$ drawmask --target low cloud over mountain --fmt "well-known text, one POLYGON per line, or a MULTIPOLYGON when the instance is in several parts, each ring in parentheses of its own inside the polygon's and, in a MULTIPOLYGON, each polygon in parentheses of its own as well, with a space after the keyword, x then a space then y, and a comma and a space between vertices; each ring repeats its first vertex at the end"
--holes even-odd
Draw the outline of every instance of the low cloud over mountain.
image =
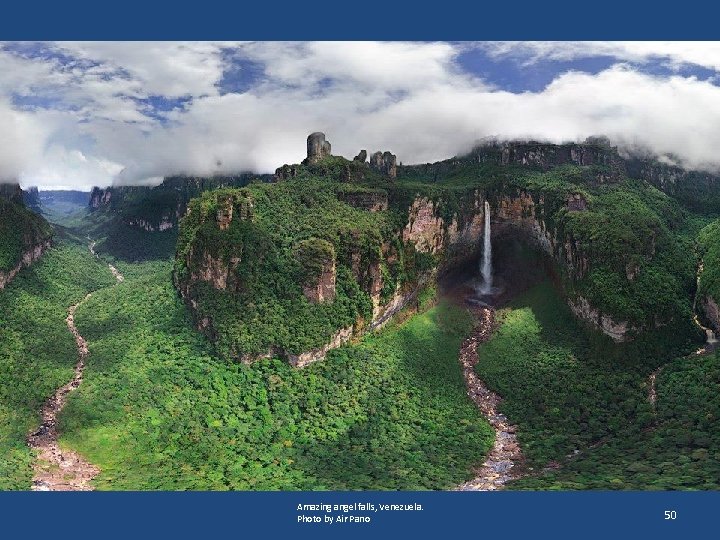
POLYGON ((282 163, 300 161, 306 151, 300 142, 310 131, 324 131, 332 138, 334 154, 355 155, 360 148, 393 150, 404 163, 433 161, 464 152, 482 137, 532 138, 561 142, 603 133, 622 146, 646 148, 659 154, 671 154, 687 166, 714 169, 720 165, 717 149, 720 138, 720 45, 699 43, 318 43, 4 43, 0 48, 0 178, 18 178, 25 185, 86 188, 94 184, 154 182, 160 176, 181 173, 205 174, 243 170, 269 172, 282 163))

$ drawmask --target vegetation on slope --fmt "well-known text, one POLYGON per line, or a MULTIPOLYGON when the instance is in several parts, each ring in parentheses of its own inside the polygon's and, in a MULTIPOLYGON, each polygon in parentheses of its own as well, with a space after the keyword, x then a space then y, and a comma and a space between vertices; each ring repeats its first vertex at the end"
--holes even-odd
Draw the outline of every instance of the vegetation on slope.
POLYGON ((64 239, 30 268, 21 272, 7 288, 0 293, 0 489, 30 489, 32 456, 25 439, 30 430, 39 423, 38 413, 43 403, 56 389, 72 378, 74 365, 77 360, 77 351, 74 340, 65 323, 68 307, 82 299, 88 292, 112 283, 112 277, 105 266, 90 255, 86 246, 64 239))
POLYGON ((470 319, 461 309, 443 305, 360 342, 331 352, 326 360, 298 371, 280 360, 261 361, 251 366, 214 359, 202 338, 190 329, 185 311, 169 283, 170 263, 147 263, 140 265, 120 265, 126 282, 97 293, 77 311, 76 322, 91 346, 83 384, 71 397, 61 419, 62 441, 79 450, 103 470, 96 483, 100 489, 422 489, 447 488, 471 477, 471 467, 481 461, 492 443, 493 433, 466 395, 457 357, 460 342, 469 329, 470 319))
POLYGON ((189 288, 189 297, 197 303, 196 318, 212 320, 213 336, 217 338, 217 350, 226 357, 263 353, 273 346, 291 353, 299 353, 325 344, 340 327, 368 324, 372 314, 372 305, 369 293, 369 265, 381 262, 387 293, 418 280, 418 274, 434 266, 430 256, 416 253, 413 246, 393 240, 398 221, 393 210, 373 212, 351 206, 342 200, 349 186, 324 179, 304 179, 272 184, 255 184, 241 190, 220 190, 208 193, 191 202, 189 215, 182 222, 175 268, 176 282, 189 288), (307 280, 309 270, 324 262, 311 260, 312 250, 297 250, 308 242, 324 242, 321 257, 332 247, 337 257, 336 297, 332 303, 312 304, 303 296, 302 286, 307 280), (206 263, 208 257, 234 267, 226 290, 215 289, 211 284, 193 278, 193 274, 206 263), (234 218, 226 230, 220 230, 214 216, 230 200, 247 214, 246 219, 234 218), (382 252, 384 243, 389 243, 397 258, 391 263, 385 263, 382 252), (354 257, 360 257, 355 267, 363 276, 359 281, 353 273, 354 257))
POLYGON ((699 339, 692 322, 691 301, 695 286, 695 264, 692 239, 687 235, 688 215, 671 198, 647 183, 634 180, 598 181, 606 172, 602 166, 560 166, 546 171, 526 167, 493 165, 460 158, 426 167, 402 167, 396 184, 380 177, 361 164, 332 156, 312 166, 298 166, 294 179, 273 184, 253 185, 241 190, 224 190, 208 193, 192 202, 190 215, 182 222, 176 266, 177 284, 188 293, 197 321, 205 321, 206 332, 217 343, 219 353, 229 357, 263 354, 274 347, 295 354, 324 345, 339 328, 367 323, 370 305, 367 283, 351 272, 359 254, 361 268, 380 261, 383 280, 382 299, 387 300, 396 289, 416 280, 419 274, 440 264, 438 258, 415 252, 413 245, 402 243, 399 232, 406 224, 411 203, 420 196, 433 201, 436 214, 447 223, 471 215, 476 191, 486 194, 495 213, 501 200, 527 194, 535 201, 535 214, 557 239, 556 256, 564 290, 570 296, 584 296, 592 306, 615 321, 627 323, 632 334, 661 326, 680 343, 699 339), (301 285, 306 281, 305 271, 322 263, 296 257, 298 244, 311 240, 331 243, 338 260, 338 294, 335 303, 314 305, 303 298, 301 285), (213 215, 233 196, 251 206, 254 219, 232 220, 229 230, 220 230, 213 215), (192 277, 210 256, 232 269, 225 291, 192 277), (360 194, 370 198, 387 196, 389 209, 372 213, 347 203, 360 194), (568 268, 568 245, 588 268, 568 268), (584 207, 579 212, 568 209, 568 199, 579 196, 584 207), (398 255, 391 264, 386 250, 390 244, 398 255))
POLYGON ((532 288, 512 302, 508 309, 499 312, 501 324, 491 340, 479 347, 479 362, 476 369, 481 378, 504 399, 500 409, 519 427, 519 441, 530 464, 537 468, 609 437, 620 437, 630 424, 648 425, 651 420, 651 410, 647 398, 647 376, 663 359, 657 357, 661 349, 651 346, 653 340, 639 343, 616 345, 606 336, 582 327, 549 283, 545 282, 532 288))
POLYGON ((690 217, 673 199, 646 183, 628 179, 609 183, 596 183, 589 167, 564 166, 545 172, 518 169, 493 188, 498 194, 524 189, 532 195, 545 222, 561 242, 571 242, 588 264, 587 272, 579 277, 569 276, 563 262, 558 266, 565 276, 564 287, 568 293, 581 295, 589 300, 590 304, 615 320, 628 322, 631 328, 650 329, 658 324, 673 328, 673 332, 690 339, 696 332, 692 325, 691 300, 695 285, 696 258, 687 255, 693 253, 693 240, 687 233, 690 217), (565 201, 577 194, 586 202, 586 210, 570 211, 565 201))
POLYGON ((598 447, 587 450, 561 468, 536 478, 530 477, 515 482, 512 487, 518 489, 618 489, 641 490, 720 490, 720 432, 717 428, 720 415, 720 358, 716 353, 709 356, 677 359, 662 369, 657 380, 657 417, 650 422, 631 422, 621 435, 598 447))
POLYGON ((715 220, 701 230, 698 239, 700 254, 703 261, 703 271, 700 280, 698 292, 701 296, 708 295, 717 301, 720 301, 720 220, 715 220))
POLYGON ((50 237, 51 229, 48 223, 41 217, 19 204, 0 197, 0 271, 6 271, 15 267, 22 257, 23 252, 44 241, 50 237))

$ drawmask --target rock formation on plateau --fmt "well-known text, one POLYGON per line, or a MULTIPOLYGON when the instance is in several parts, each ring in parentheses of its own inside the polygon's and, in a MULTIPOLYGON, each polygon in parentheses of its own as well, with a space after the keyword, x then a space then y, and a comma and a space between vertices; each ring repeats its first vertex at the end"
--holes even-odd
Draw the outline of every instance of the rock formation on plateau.
POLYGON ((675 251, 681 249, 670 233, 676 214, 672 201, 651 186, 628 178, 623 159, 607 142, 594 140, 563 145, 523 142, 484 145, 465 155, 433 164, 402 166, 390 152, 375 152, 367 163, 363 150, 352 160, 333 155, 323 133, 312 133, 307 140, 307 157, 302 164, 282 166, 276 172, 277 183, 249 186, 241 190, 208 193, 193 202, 188 216, 182 222, 175 266, 175 283, 199 326, 228 356, 247 362, 275 355, 300 366, 323 357, 328 350, 381 325, 409 305, 440 273, 478 258, 482 243, 486 201, 491 215, 493 240, 507 237, 541 255, 574 313, 616 341, 628 341, 647 329, 678 328, 680 333, 689 331, 681 314, 657 303, 656 289, 666 282, 680 298, 686 278, 656 255, 656 244, 675 251), (239 217, 237 203, 227 206, 228 192, 252 208, 252 219, 239 217))
POLYGON ((326 157, 331 155, 331 146, 330 142, 326 140, 325 134, 321 132, 314 132, 307 137, 307 156, 305 162, 308 164, 314 164, 326 157))
POLYGON ((395 155, 387 151, 383 152, 377 151, 370 156, 370 167, 383 175, 393 179, 397 178, 397 160, 395 155))

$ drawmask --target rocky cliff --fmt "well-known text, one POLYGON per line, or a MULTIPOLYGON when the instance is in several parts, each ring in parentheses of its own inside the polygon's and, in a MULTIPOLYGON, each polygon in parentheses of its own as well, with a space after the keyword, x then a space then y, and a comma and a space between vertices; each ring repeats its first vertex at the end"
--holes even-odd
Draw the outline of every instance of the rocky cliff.
POLYGON ((304 164, 314 164, 331 155, 331 146, 330 142, 326 140, 325 134, 321 132, 316 132, 309 135, 307 139, 307 156, 304 164))
POLYGON ((712 296, 708 295, 701 298, 701 308, 709 323, 711 328, 716 334, 720 332, 720 308, 716 300, 712 296))
POLYGON ((473 169, 480 165, 499 167, 509 167, 526 168, 545 171, 564 166, 576 166, 585 168, 588 177, 599 183, 614 182, 619 181, 628 174, 624 159, 620 156, 616 147, 612 147, 607 141, 599 139, 590 139, 584 143, 569 143, 560 145, 540 142, 528 141, 489 142, 476 146, 467 154, 435 163, 399 166, 397 174, 401 177, 437 181, 468 168, 473 169))
POLYGON ((187 217, 182 221, 174 281, 195 318, 198 328, 209 336, 227 356, 249 362, 275 355, 284 357, 294 365, 301 366, 324 357, 327 351, 384 324, 414 300, 420 290, 453 261, 476 257, 482 233, 483 196, 472 188, 453 195, 452 200, 463 208, 451 212, 442 197, 434 198, 388 188, 366 187, 350 189, 339 179, 293 179, 273 185, 257 185, 238 190, 213 191, 192 202, 187 217))
POLYGON ((715 220, 702 229, 698 236, 698 246, 701 259, 697 274, 697 283, 696 300, 699 314, 703 315, 706 322, 716 333, 720 333, 720 220, 715 220))
POLYGON ((39 191, 38 187, 30 187, 22 191, 23 204, 30 210, 40 215, 42 208, 39 191))
POLYGON ((586 279, 593 263, 592 258, 592 245, 577 238, 562 224, 552 220, 550 214, 559 212, 566 217, 574 212, 586 212, 589 204, 582 193, 570 193, 560 202, 560 208, 551 209, 545 200, 545 194, 539 193, 533 194, 524 190, 501 195, 493 201, 495 230, 501 234, 504 228, 511 227, 531 245, 551 258, 555 263, 562 277, 568 304, 574 314, 618 342, 630 339, 629 331, 633 330, 627 321, 615 321, 612 316, 593 306, 590 301, 577 292, 576 285, 586 279))
POLYGON ((0 198, 4 199, 13 203, 23 205, 23 191, 18 183, 0 183, 0 198))
POLYGON ((29 266, 40 257, 51 244, 52 230, 49 224, 41 217, 24 206, 22 191, 16 183, 2 188, 4 196, 0 197, 0 289, 4 288, 17 274, 21 270, 29 266))
POLYGON ((51 245, 51 239, 46 239, 25 248, 21 253, 19 261, 15 265, 15 266, 7 270, 0 270, 0 289, 4 289, 22 269, 28 267, 34 262, 38 260, 51 245))
POLYGON ((286 164, 276 169, 274 179, 279 181, 292 179, 300 177, 316 177, 320 176, 333 177, 339 181, 360 183, 378 177, 394 180, 397 175, 397 159, 395 155, 387 151, 378 151, 371 155, 369 164, 367 160, 367 150, 362 150, 351 161, 331 154, 331 145, 323 132, 316 132, 309 135, 307 139, 307 157, 299 164, 286 164))
POLYGON ((395 179, 397 176, 397 159, 395 155, 388 151, 383 152, 377 151, 370 156, 370 167, 385 176, 391 179, 395 179))
POLYGON ((625 160, 629 176, 645 180, 659 189, 677 199, 682 203, 695 211, 716 213, 720 211, 720 178, 718 174, 705 171, 691 170, 682 167, 667 159, 659 159, 651 155, 650 157, 630 157, 625 160))
POLYGON ((266 181, 271 179, 271 175, 258 175, 251 173, 243 173, 238 175, 230 176, 197 177, 183 176, 166 177, 159 186, 116 186, 105 188, 94 187, 90 195, 89 206, 91 210, 103 209, 114 215, 126 226, 143 230, 147 232, 160 232, 176 229, 180 218, 185 215, 189 201, 206 191, 228 187, 243 187, 253 180, 266 181))
POLYGON ((376 328, 413 303, 418 292, 446 270, 478 257, 484 228, 484 202, 489 202, 495 242, 504 231, 546 255, 574 313, 617 342, 630 340, 642 332, 659 329, 685 339, 691 331, 691 310, 686 296, 693 276, 691 265, 677 264, 683 257, 683 244, 673 233, 685 219, 675 202, 648 184, 627 178, 616 150, 601 142, 591 141, 583 145, 544 145, 533 143, 490 146, 467 157, 428 166, 399 167, 397 180, 365 164, 363 152, 352 161, 326 154, 325 139, 313 134, 306 163, 278 168, 280 182, 212 192, 194 200, 182 222, 175 266, 175 283, 200 328, 226 356, 248 361, 280 355, 299 366, 323 357, 329 349, 376 328))

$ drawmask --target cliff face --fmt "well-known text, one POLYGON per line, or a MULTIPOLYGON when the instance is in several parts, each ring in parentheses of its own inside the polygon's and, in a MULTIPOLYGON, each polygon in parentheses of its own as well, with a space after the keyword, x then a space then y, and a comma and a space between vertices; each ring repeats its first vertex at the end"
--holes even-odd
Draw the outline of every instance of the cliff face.
POLYGON ((91 210, 96 210, 102 207, 110 204, 112 198, 113 188, 105 188, 93 187, 90 195, 89 206, 91 210))
POLYGON ((720 176, 714 173, 685 169, 679 166, 663 162, 653 158, 640 158, 632 157, 626 160, 626 164, 629 176, 647 181, 669 195, 674 197, 687 206, 696 211, 717 213, 720 209, 720 176))
POLYGON ((413 200, 409 208, 407 221, 402 230, 402 238, 404 242, 413 244, 416 251, 433 255, 441 255, 442 266, 446 267, 463 261, 477 255, 484 230, 484 206, 485 198, 480 190, 472 190, 467 193, 464 207, 448 219, 442 216, 441 204, 426 197, 418 197, 413 200))
POLYGON ((174 283, 194 315, 197 326, 221 347, 226 342, 229 356, 248 362, 277 354, 298 367, 324 357, 327 351, 384 324, 414 300, 421 289, 430 283, 434 275, 454 261, 477 255, 482 231, 484 198, 478 190, 464 190, 460 197, 462 209, 449 213, 442 200, 416 195, 401 204, 385 190, 376 188, 348 189, 342 183, 320 182, 310 186, 302 179, 278 184, 212 192, 194 201, 181 227, 174 283), (273 332, 260 331, 274 318, 273 332), (235 306, 228 312, 213 306, 235 306), (405 216, 401 225, 395 219, 400 215, 405 216), (223 330, 237 327, 238 332, 223 330))
MULTIPOLYGON (((222 253, 215 243, 202 241, 189 246, 184 258, 185 265, 192 270, 180 289, 181 294, 185 297, 191 296, 190 290, 193 284, 204 282, 217 291, 233 290, 241 286, 234 272, 242 260, 243 250, 241 244, 222 253)), ((209 236, 228 230, 233 221, 253 223, 253 201, 247 194, 240 192, 236 194, 217 197, 217 205, 214 215, 197 209, 194 216, 200 223, 211 222, 216 231, 212 231, 209 236)))
POLYGON ((457 169, 480 164, 501 167, 524 167, 547 171, 559 167, 568 165, 588 168, 588 173, 599 183, 615 182, 627 176, 626 163, 615 148, 604 142, 575 143, 558 145, 549 143, 512 141, 501 143, 491 143, 478 146, 466 155, 439 162, 398 167, 398 176, 418 176, 436 181, 451 174, 457 169))
POLYGON ((710 295, 706 295, 701 300, 701 307, 710 324, 711 328, 717 333, 720 332, 720 308, 718 305, 716 300, 710 295))
POLYGON ((16 184, 2 188, 4 196, 0 197, 0 289, 4 288, 17 274, 21 270, 29 266, 38 259, 51 244, 52 230, 50 226, 42 217, 26 208, 23 203, 22 189, 16 184))
POLYGON ((22 253, 19 260, 14 267, 6 271, 0 270, 0 289, 4 289, 22 269, 28 267, 34 262, 38 260, 51 245, 51 239, 46 239, 25 249, 22 253))
POLYGON ((555 274, 574 313, 616 341, 628 341, 641 331, 663 327, 684 339, 690 332, 686 292, 691 273, 681 264, 683 245, 671 232, 682 225, 682 213, 674 202, 647 184, 626 178, 624 164, 614 148, 597 140, 579 145, 519 143, 485 146, 464 157, 421 166, 397 167, 397 181, 367 165, 363 151, 352 162, 330 154, 323 138, 314 133, 308 141, 308 159, 302 164, 279 167, 277 184, 254 184, 243 189, 212 192, 192 201, 181 226, 175 265, 175 283, 200 328, 227 357, 250 361, 276 355, 300 366, 322 357, 330 349, 382 324, 412 304, 419 291, 447 269, 478 256, 484 230, 484 204, 489 202, 494 235, 507 231, 548 255, 554 263, 555 274))
MULTIPOLYGON (((615 321, 611 315, 602 313, 598 308, 592 306, 590 301, 575 292, 574 285, 587 276, 591 266, 591 255, 583 243, 549 223, 548 218, 545 214, 546 203, 542 195, 534 197, 529 193, 521 190, 511 195, 502 195, 493 202, 497 208, 495 217, 500 227, 510 226, 518 230, 528 242, 553 259, 565 277, 564 284, 566 291, 568 304, 575 316, 594 326, 617 342, 629 340, 628 330, 632 330, 626 321, 615 321)), ((587 202, 581 193, 568 195, 565 200, 565 212, 583 212, 587 210, 587 202)))
POLYGON ((186 214, 189 201, 206 191, 231 187, 243 187, 253 180, 268 181, 271 175, 256 175, 249 172, 231 176, 196 177, 180 176, 165 178, 159 186, 116 186, 105 188, 94 187, 90 195, 89 206, 91 210, 104 209, 117 216, 124 225, 149 232, 160 232, 176 229, 181 218, 186 214))
POLYGON ((0 183, 0 197, 15 204, 24 205, 23 196, 23 191, 18 183, 0 183))
MULTIPOLYGON (((395 155, 388 151, 383 152, 377 151, 370 156, 370 167, 385 176, 391 179, 395 179, 397 175, 397 159, 395 155)), ((358 156, 358 157, 362 156, 362 153, 358 156)))
POLYGON ((26 189, 22 191, 23 204, 30 210, 38 214, 41 213, 41 203, 39 191, 37 187, 31 187, 26 189))

